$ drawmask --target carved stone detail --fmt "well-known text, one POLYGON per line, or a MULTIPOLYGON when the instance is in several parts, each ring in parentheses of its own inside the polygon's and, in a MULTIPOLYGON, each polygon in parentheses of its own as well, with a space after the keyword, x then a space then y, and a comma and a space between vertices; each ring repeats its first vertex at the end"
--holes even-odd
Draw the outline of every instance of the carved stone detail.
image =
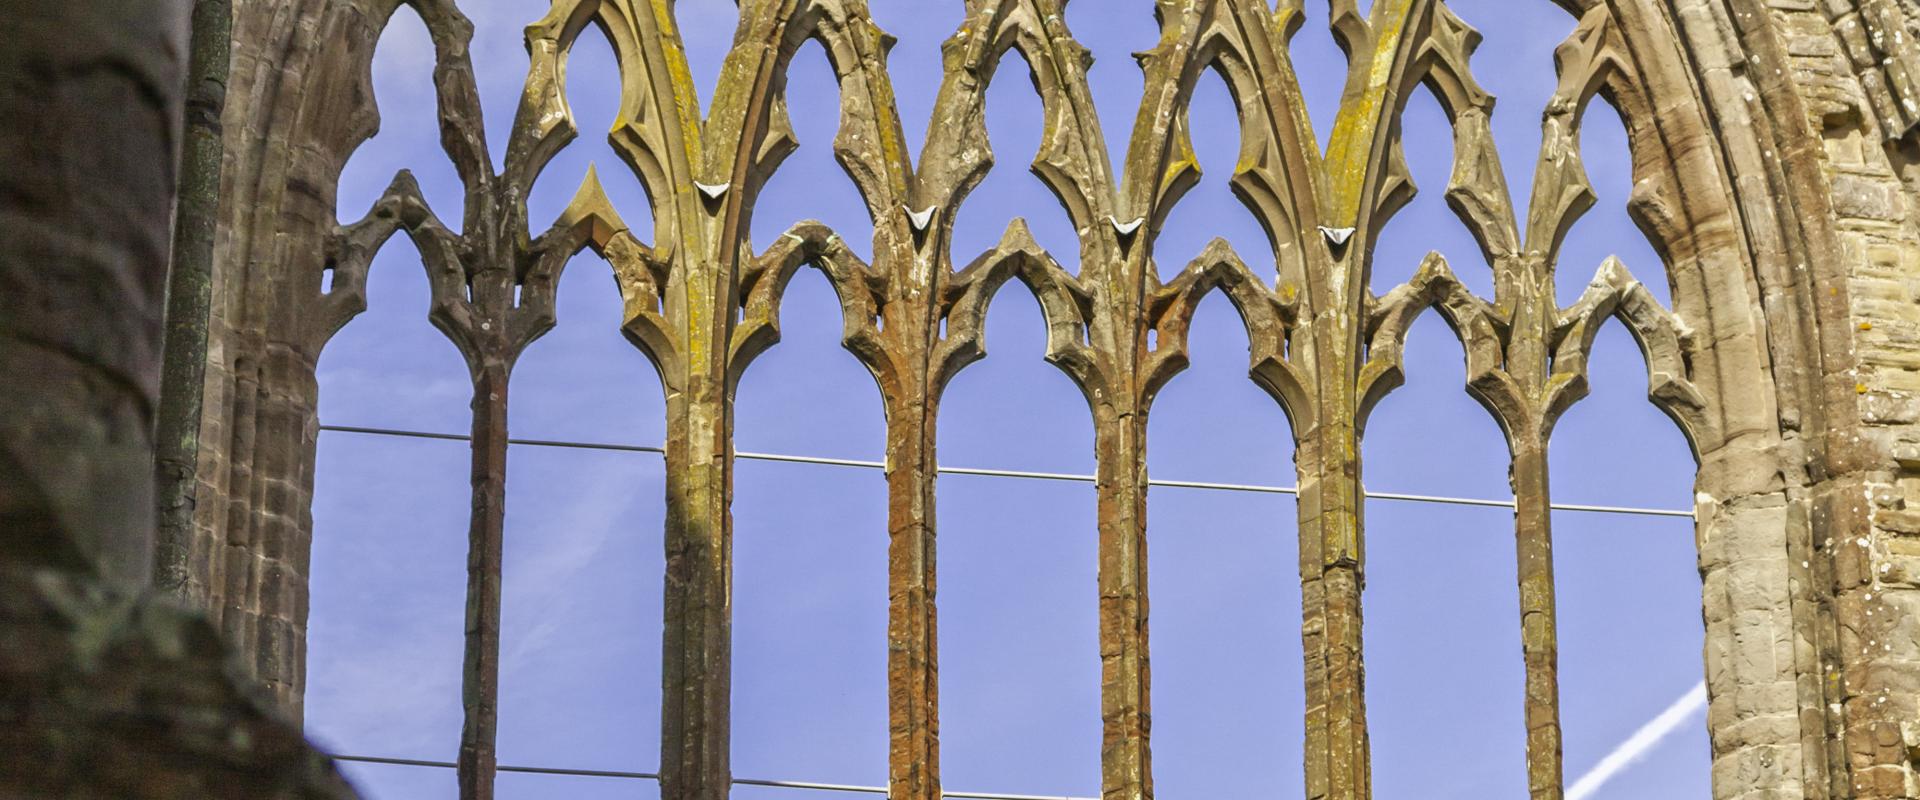
POLYGON ((402 231, 418 245, 433 288, 433 322, 459 346, 474 376, 474 456, 462 797, 491 797, 508 379, 516 355, 552 325, 558 272, 583 248, 603 256, 623 293, 626 335, 657 365, 668 394, 668 556, 661 792, 672 800, 719 800, 729 789, 732 393, 756 356, 778 342, 783 291, 801 267, 819 268, 841 299, 844 343, 878 379, 886 412, 889 513, 889 780, 895 798, 940 798, 935 539, 935 426, 944 387, 983 352, 985 308, 1015 278, 1037 297, 1048 327, 1047 356, 1084 391, 1096 429, 1103 798, 1152 798, 1146 428, 1155 395, 1187 364, 1187 329, 1202 298, 1218 289, 1236 306, 1250 338, 1249 375, 1286 408, 1296 442, 1307 693, 1306 796, 1317 800, 1371 796, 1361 629, 1365 560, 1360 444, 1370 409, 1401 382, 1404 335, 1430 306, 1461 340, 1471 393, 1501 425, 1512 455, 1530 797, 1563 796, 1547 444, 1556 420, 1587 393, 1586 361, 1599 327, 1618 319, 1646 354, 1651 400, 1679 424, 1700 462, 1697 514, 1717 797, 1914 798, 1920 652, 1869 647, 1913 639, 1920 598, 1906 501, 1920 502, 1920 383, 1910 379, 1915 317, 1901 295, 1920 259, 1910 136, 1916 73, 1911 4, 1880 0, 1560 0, 1579 24, 1557 51, 1558 72, 1524 218, 1513 208, 1489 121, 1493 102, 1469 70, 1479 35, 1436 0, 1329 0, 1327 19, 1352 61, 1329 146, 1319 148, 1288 53, 1305 0, 1155 0, 1162 36, 1140 59, 1146 83, 1123 163, 1112 165, 1086 78, 1090 55, 1066 29, 1064 0, 967 0, 918 159, 909 154, 885 63, 890 42, 861 0, 742 0, 738 31, 704 119, 668 1, 559 0, 526 30, 532 68, 496 175, 466 49, 472 27, 451 0, 408 0, 433 33, 443 144, 467 191, 460 233, 447 229, 403 172, 365 220, 336 226, 329 206, 341 164, 377 123, 366 76, 375 38, 401 0, 340 0, 289 11, 259 0, 236 0, 236 102, 229 104, 231 215, 223 224, 216 339, 226 355, 210 367, 200 542, 185 593, 211 607, 287 707, 299 708, 314 424, 313 361, 329 337, 364 307, 365 270, 383 241, 402 231), (823 44, 841 88, 837 154, 875 223, 870 264, 821 223, 804 221, 770 243, 748 240, 755 195, 795 146, 784 94, 787 59, 808 39, 823 44), (953 220, 995 162, 985 127, 985 92, 1012 51, 1031 72, 1046 121, 1033 171, 1058 196, 1078 234, 1080 272, 1070 273, 1015 219, 987 253, 952 253, 953 220), (526 220, 526 194, 547 161, 576 135, 564 96, 565 55, 588 23, 608 33, 625 87, 612 142, 653 198, 654 242, 637 239, 591 175, 558 221, 526 220), (1373 287, 1370 264, 1380 231, 1416 191, 1401 154, 1400 108, 1424 83, 1449 115, 1456 154, 1445 196, 1495 272, 1493 297, 1473 295, 1434 254, 1405 286, 1373 287), (1665 309, 1618 259, 1598 264, 1582 297, 1562 308, 1554 292, 1561 240, 1594 200, 1580 157, 1581 118, 1598 97, 1622 112, 1635 158, 1631 212, 1661 255, 1675 301, 1665 309), (1230 183, 1271 237, 1271 253, 1239 253, 1217 240, 1198 255, 1157 253, 1158 233, 1199 172, 1188 135, 1192 87, 1210 69, 1225 77, 1239 103, 1241 154, 1230 183), (1279 279, 1267 286, 1242 259, 1270 259, 1279 279), (1188 263, 1162 282, 1161 257, 1188 263))

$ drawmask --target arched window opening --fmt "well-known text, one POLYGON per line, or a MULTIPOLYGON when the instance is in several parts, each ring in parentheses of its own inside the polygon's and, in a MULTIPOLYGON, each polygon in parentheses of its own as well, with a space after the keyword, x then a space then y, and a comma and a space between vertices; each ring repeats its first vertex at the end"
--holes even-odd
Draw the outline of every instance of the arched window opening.
POLYGON ((1507 478, 1507 448, 1498 425, 1463 389, 1466 377, 1458 340, 1437 313, 1423 314, 1410 328, 1405 347, 1406 383, 1379 402, 1366 420, 1363 441, 1364 482, 1370 494, 1391 493, 1503 501, 1513 494, 1507 478))
POLYGON ((1014 218, 1023 218, 1035 241, 1070 272, 1077 272, 1080 261, 1079 237, 1059 198, 1029 169, 1039 151, 1045 120, 1044 106, 1033 83, 1033 72, 1019 51, 1010 49, 1002 56, 986 92, 986 125, 993 152, 994 166, 961 204, 953 228, 951 254, 957 270, 1000 243, 1014 218))
POLYGON ((943 82, 943 45, 954 33, 965 17, 966 6, 956 3, 895 3, 869 3, 869 10, 877 24, 897 41, 885 58, 889 75, 908 152, 917 158, 927 138, 943 82))
MULTIPOLYGON (((873 378, 842 345, 844 317, 836 288, 810 264, 795 274, 777 310, 782 340, 748 366, 736 395, 734 533, 732 768, 736 776, 861 785, 886 785, 888 741, 888 501, 884 472, 875 468, 768 460, 762 456, 802 456, 877 464, 885 457, 885 409, 873 378)), ((866 202, 833 151, 841 122, 838 79, 824 47, 818 41, 806 43, 790 58, 784 92, 797 148, 774 173, 755 201, 753 236, 756 249, 767 250, 800 220, 820 220, 863 262, 873 258, 873 224, 866 202)), ((795 797, 793 789, 737 784, 733 795, 743 798, 795 797)))
MULTIPOLYGON (((1093 797, 1100 787, 1101 679, 1097 631, 1095 492, 1091 482, 945 474, 938 481, 939 651, 941 773, 943 785, 958 790, 1093 797)), ((1094 473, 1091 419, 1082 393, 1055 368, 1041 361, 1044 326, 1038 304, 1022 285, 1008 283, 993 302, 984 327, 990 358, 959 373, 946 392, 938 428, 942 466, 1088 475, 1094 473)))
POLYGON ((578 137, 549 161, 527 196, 527 221, 529 233, 536 236, 556 223, 578 192, 590 169, 621 218, 640 240, 650 239, 653 224, 648 197, 637 175, 610 143, 609 134, 619 117, 623 87, 620 66, 608 38, 597 24, 585 25, 566 54, 564 91, 578 137))
POLYGON ((1368 542, 1365 627, 1367 708, 1377 798, 1476 798, 1526 796, 1524 698, 1512 512, 1503 508, 1410 501, 1392 495, 1439 496, 1498 502, 1513 497, 1507 482, 1508 451, 1496 422, 1463 391, 1466 379, 1460 343, 1437 314, 1427 313, 1412 326, 1406 346, 1407 383, 1381 401, 1366 422, 1362 444, 1368 542))
MULTIPOLYGON (((1525 724, 1518 718, 1522 663, 1503 658, 1509 688, 1493 698, 1517 715, 1498 730, 1510 741, 1493 745, 1494 754, 1527 753, 1535 780, 1557 771, 1571 798, 1703 795, 1707 793, 1705 746, 1685 762, 1697 771, 1634 784, 1625 765, 1648 755, 1644 734, 1656 727, 1677 731, 1676 715, 1698 712, 1676 706, 1705 698, 1688 692, 1700 678, 1699 593, 1685 517, 1646 513, 1638 509, 1685 509, 1684 499, 1654 500, 1626 489, 1644 476, 1683 488, 1693 467, 1683 440, 1667 428, 1678 449, 1637 446, 1632 420, 1660 416, 1644 399, 1645 361, 1604 358, 1597 352, 1584 372, 1594 387, 1623 384, 1643 388, 1636 407, 1617 406, 1598 411, 1606 426, 1568 428, 1595 400, 1577 405, 1555 431, 1552 447, 1528 427, 1553 423, 1538 410, 1505 412, 1515 429, 1513 487, 1522 494, 1515 540, 1479 556, 1499 568, 1501 592, 1489 609, 1521 607, 1525 616, 1524 655, 1531 681, 1545 678, 1558 700, 1528 689, 1525 724), (1677 519, 1681 550, 1665 552, 1659 567, 1618 570, 1631 541, 1677 519), (1680 619, 1639 624, 1630 603, 1596 601, 1600 593, 1644 586, 1644 594, 1663 596, 1680 619), (1622 713, 1628 682, 1640 693, 1647 692, 1646 674, 1665 671, 1689 677, 1653 707, 1622 713), (1514 544, 1522 555, 1524 594, 1512 591, 1514 544), (1631 512, 1602 514, 1566 509, 1569 504, 1601 505, 1631 512), (1570 449, 1605 454, 1576 467, 1564 454, 1570 449), (1528 496, 1553 502, 1555 511, 1529 512, 1528 496), (1619 531, 1602 543, 1592 538, 1596 525, 1619 531), (1542 715, 1557 708, 1557 723, 1541 728, 1542 715), (1550 452, 1550 467, 1522 451, 1550 452), (1615 655, 1632 652, 1622 660, 1603 656, 1603 647, 1615 655), (1639 631, 1629 649, 1627 630, 1639 631)), ((1646 261, 1637 278, 1661 266, 1625 213, 1633 173, 1617 118, 1604 109, 1584 118, 1581 153, 1599 203, 1574 229, 1554 265, 1559 307, 1572 308, 1608 255, 1646 261)), ((1383 616, 1395 613, 1378 600, 1394 560, 1418 551, 1385 550, 1391 531, 1377 512, 1370 520, 1369 708, 1376 765, 1394 763, 1392 772, 1376 769, 1375 789, 1382 797, 1434 789, 1403 782, 1407 775, 1437 774, 1410 766, 1395 739, 1409 733, 1384 706, 1402 658, 1388 657, 1387 649, 1419 646, 1418 632, 1406 637, 1382 630, 1383 616)), ((1514 48, 1482 48, 1499 59, 1478 58, 1475 71, 1501 100, 1500 109, 1544 107, 1555 83, 1534 77, 1543 71, 1510 68, 1525 58, 1544 63, 1548 55, 1540 32, 1569 24, 1534 19, 1560 13, 1550 8, 1484 8, 1462 1, 1459 13, 1495 43, 1515 42, 1514 48)), ((1539 119, 1496 112, 1494 129, 1517 208, 1536 216, 1552 209, 1527 209, 1541 136, 1539 119)), ((1470 797, 1525 792, 1519 763, 1510 757, 1498 778, 1505 788, 1465 787, 1470 797)), ((1422 453, 1446 453, 1457 464, 1464 456, 1432 437, 1447 426, 1428 425, 1424 440, 1410 431, 1385 441, 1419 441, 1422 453)), ((1369 485, 1379 488, 1381 469, 1392 467, 1368 447, 1369 485)), ((1579 363, 1556 357, 1551 379, 1564 382, 1579 363)), ((1418 671, 1429 678, 1446 671, 1432 665, 1458 662, 1428 657, 1418 671)), ((1445 737, 1430 737, 1407 746, 1417 759, 1445 737)), ((1509 360, 1497 368, 1524 377, 1534 366, 1509 360)), ((1518 338, 1508 340, 1507 360, 1519 356, 1518 338)), ((1368 429, 1369 443, 1383 440, 1377 423, 1368 429)), ((1506 623, 1500 641, 1513 642, 1515 627, 1506 623)), ((1450 628, 1446 644, 1457 646, 1464 638, 1450 628)), ((1410 343, 1407 364, 1433 360, 1416 356, 1410 343)), ((1527 242, 1530 251, 1546 249, 1548 242, 1527 242)), ((1430 566, 1459 552, 1429 557, 1430 566)), ((1415 130, 1411 105, 1404 129, 1415 130)), ((1479 574, 1457 568, 1441 574, 1479 574)))
POLYGON ((710 111, 724 63, 732 48, 741 19, 741 9, 734 3, 675 3, 672 8, 688 67, 699 97, 703 116, 710 111))
MULTIPOLYGON (((1145 356, 1183 343, 1193 363, 1152 405, 1149 446, 1153 777, 1162 797, 1284 793, 1301 784, 1308 689, 1335 698, 1349 687, 1309 687, 1304 661, 1365 675, 1365 735, 1326 748, 1367 749, 1378 798, 1525 796, 1543 765, 1540 719, 1552 718, 1552 761, 1570 800, 1706 794, 1700 582, 1689 513, 1689 445, 1646 398, 1647 365, 1624 323, 1600 327, 1590 358, 1576 356, 1561 319, 1609 256, 1668 304, 1665 270, 1626 209, 1634 183, 1626 129, 1604 97, 1584 113, 1578 140, 1598 204, 1571 231, 1551 266, 1528 241, 1491 265, 1447 203, 1455 129, 1435 95, 1446 81, 1416 87, 1397 119, 1418 192, 1364 254, 1373 300, 1294 296, 1276 285, 1273 247, 1261 225, 1226 185, 1239 163, 1240 108, 1226 81, 1203 73, 1185 113, 1203 178, 1157 229, 1142 233, 1163 282, 1173 280, 1214 238, 1230 244, 1273 296, 1259 341, 1313 384, 1300 391, 1344 403, 1346 373, 1380 369, 1391 289, 1411 281, 1429 252, 1442 253, 1462 287, 1429 287, 1399 356, 1407 379, 1344 434, 1315 433, 1317 476, 1361 474, 1365 485, 1353 557, 1303 566, 1287 412, 1247 377, 1245 326, 1227 297, 1206 296, 1185 343, 1152 329, 1141 353, 1093 352, 1118 382, 1145 356), (1303 582, 1322 613, 1364 588, 1364 662, 1302 651, 1303 582), (1556 421, 1543 386, 1579 387, 1579 366, 1592 393, 1556 421), (1493 374, 1520 388, 1504 407, 1493 374), (1544 662, 1551 698, 1528 682, 1544 662)), ((994 356, 963 371, 927 402, 943 473, 937 483, 937 638, 925 596, 933 569, 906 569, 915 549, 891 546, 919 520, 888 493, 888 421, 872 372, 843 347, 846 305, 928 302, 935 317, 955 313, 965 285, 913 276, 891 263, 842 285, 804 264, 777 309, 784 341, 757 355, 730 397, 670 421, 661 379, 617 330, 628 312, 603 260, 577 256, 559 290, 558 324, 514 369, 502 624, 499 763, 653 774, 661 751, 662 632, 732 628, 732 650, 711 672, 688 680, 731 691, 730 770, 750 799, 795 796, 760 779, 886 787, 938 743, 940 788, 1093 797, 1103 788, 1102 739, 1136 719, 1125 699, 1104 704, 1094 400, 1044 360, 1048 328, 1031 290, 1008 281, 983 334, 994 356), (731 591, 693 626, 666 619, 667 474, 660 452, 672 425, 709 425, 731 447, 731 591), (905 758, 889 705, 899 686, 938 675, 937 734, 908 739, 905 758)), ((374 260, 369 310, 335 337, 322 361, 307 729, 342 755, 434 761, 450 768, 460 739, 471 381, 446 337, 425 324, 430 290, 404 231, 374 260)), ((873 219, 834 155, 841 98, 833 65, 819 41, 804 41, 771 85, 782 86, 799 148, 752 198, 678 211, 715 229, 752 218, 748 252, 770 248, 799 220, 821 219, 863 260, 873 262, 873 219)), ((1069 272, 1078 272, 1081 237, 1053 193, 1029 172, 1047 118, 1019 49, 1007 50, 985 92, 996 165, 957 210, 949 248, 955 270, 998 245, 1016 216, 1069 272)), ((1573 21, 1548 1, 1452 0, 1446 6, 1487 35, 1472 70, 1499 102, 1491 127, 1521 236, 1555 85, 1552 38, 1573 21)), ((439 219, 457 229, 464 190, 439 147, 431 40, 409 8, 387 32, 373 68, 384 130, 351 161, 340 182, 340 209, 376 203, 397 168, 411 168, 439 219)), ((652 215, 639 181, 604 139, 620 112, 621 70, 608 39, 594 24, 571 46, 566 93, 583 138, 563 149, 531 190, 528 225, 535 236, 558 219, 590 165, 637 241, 651 241, 652 215)), ((1120 50, 1150 50, 1159 41, 1152 17, 1075 3, 1075 35, 1107 55, 1088 87, 1119 182, 1143 82, 1120 50)), ((888 68, 914 153, 925 137, 942 77, 939 45, 967 11, 896 3, 873 9, 905 39, 888 68)), ((1349 72, 1319 4, 1303 3, 1291 66, 1324 149, 1349 72)), ((722 279, 690 289, 687 261, 661 259, 665 338, 759 321, 722 279)), ((740 11, 704 2, 674 8, 703 105, 711 105, 740 11)), ((1114 284, 1051 287, 1102 334, 1168 313, 1169 294, 1147 294, 1137 310, 1114 284)), ((496 780, 500 798, 658 795, 658 783, 508 771, 496 780)), ((453 798, 455 770, 350 762, 344 768, 374 797, 453 798)), ((481 4, 473 53, 482 86, 508 87, 528 62, 494 26, 525 17, 481 4)), ((919 343, 876 345, 922 365, 941 357, 949 320, 919 343)), ((500 158, 516 93, 487 94, 488 130, 500 158)), ((1346 266, 1332 235, 1309 270, 1346 266)), ((1348 487, 1325 488, 1308 509, 1344 504, 1348 487)))
POLYGON ((1112 166, 1117 176, 1125 164, 1144 89, 1144 74, 1134 54, 1151 51, 1160 40, 1160 30, 1152 13, 1114 13, 1112 6, 1084 2, 1067 4, 1066 17, 1075 40, 1088 49, 1094 60, 1087 73, 1090 92, 1097 112, 1112 166))
POLYGON ((874 226, 863 195, 838 162, 834 148, 841 121, 841 104, 836 74, 823 46, 816 41, 803 46, 791 57, 785 87, 788 114, 798 149, 784 160, 762 188, 754 202, 752 233, 756 248, 763 250, 803 219, 824 222, 854 254, 864 261, 872 261, 874 226))
POLYGON ((1561 701, 1565 728, 1567 784, 1582 800, 1710 794, 1711 756, 1707 734, 1702 656, 1705 633, 1701 612, 1702 589, 1690 510, 1693 465, 1686 441, 1674 425, 1646 399, 1645 361, 1625 327, 1610 322, 1598 335, 1589 371, 1614 378, 1594 381, 1592 395, 1571 410, 1556 428, 1550 453, 1557 495, 1568 503, 1666 510, 1663 516, 1562 512, 1554 514, 1561 648, 1561 701))
MULTIPOLYGON (((448 432, 464 430, 469 383, 458 351, 427 322, 428 290, 417 250, 402 234, 387 244, 369 267, 366 290, 370 308, 330 340, 317 365, 321 430, 316 450, 307 652, 306 729, 333 753, 450 760, 459 741, 467 452, 460 442, 342 431, 339 427, 448 432)), ((373 206, 400 169, 412 169, 426 200, 457 229, 464 203, 460 182, 440 149, 431 80, 436 51, 427 29, 410 7, 396 10, 376 50, 372 72, 375 103, 382 117, 381 132, 358 148, 341 174, 336 207, 349 221, 373 206)), ((363 793, 374 798, 454 798, 453 775, 436 770, 374 764, 345 764, 342 769, 363 793)), ((320 289, 336 290, 330 270, 320 289)))
POLYGON ((1249 380, 1246 330, 1230 301, 1216 293, 1201 301, 1187 342, 1193 364, 1158 395, 1149 418, 1148 461, 1152 480, 1214 483, 1215 489, 1153 485, 1148 504, 1154 769, 1156 793, 1167 797, 1221 797, 1286 796, 1304 781, 1300 760, 1305 706, 1294 497, 1276 490, 1293 485, 1292 438, 1286 417, 1272 397, 1249 380))
POLYGON ((1321 151, 1325 152, 1330 141, 1345 90, 1348 71, 1348 59, 1331 30, 1327 16, 1329 4, 1304 0, 1276 0, 1275 8, 1290 4, 1301 8, 1297 13, 1303 18, 1296 33, 1289 42, 1287 48, 1321 151))
MULTIPOLYGON (((374 259, 368 282, 369 309, 336 335, 324 351, 318 367, 321 430, 317 447, 308 642, 306 724, 309 735, 336 754, 451 761, 459 741, 462 716, 460 700, 469 454, 464 442, 348 431, 337 427, 458 433, 466 427, 469 384, 460 355, 426 320, 428 288, 416 251, 405 239, 395 239, 374 259)), ((455 798, 453 775, 443 770, 346 763, 343 770, 369 798, 455 798)))
POLYGON ((1576 20, 1553 0, 1448 0, 1447 7, 1485 37, 1471 62, 1473 76, 1480 86, 1498 100, 1491 113, 1502 168, 1516 212, 1525 215, 1541 150, 1543 114, 1558 87, 1555 66, 1555 49, 1575 30, 1576 20))
POLYGON ((1387 295, 1393 288, 1412 281, 1430 253, 1440 253, 1452 273, 1470 290, 1483 297, 1492 297, 1494 284, 1492 272, 1479 245, 1448 204, 1446 196, 1455 160, 1453 123, 1430 89, 1424 86, 1409 97, 1399 118, 1403 153, 1417 192, 1411 201, 1396 213, 1378 234, 1370 266, 1370 287, 1376 295, 1387 295))
POLYGON ((1662 259, 1630 215, 1628 203, 1634 183, 1633 164, 1627 133, 1620 117, 1605 97, 1595 96, 1582 116, 1579 132, 1581 153, 1596 199, 1594 207, 1569 233, 1561 248, 1556 290, 1562 305, 1575 304, 1601 264, 1609 257, 1618 258, 1662 306, 1671 308, 1671 291, 1662 259))
MULTIPOLYGON (((808 267, 794 277, 781 308, 782 342, 758 357, 745 373, 737 393, 734 521, 732 770, 738 776, 862 785, 885 785, 887 773, 887 487, 881 469, 766 460, 758 454, 795 455, 876 463, 885 457, 885 417, 876 385, 856 359, 840 347, 842 320, 838 297, 821 272, 808 267)), ((742 795, 774 790, 735 788, 742 795)))
MULTIPOLYGON (((664 414, 663 392, 652 365, 620 333, 623 300, 605 262, 590 252, 575 257, 558 284, 556 327, 522 354, 513 373, 508 427, 516 442, 509 448, 502 590, 499 761, 504 764, 641 772, 657 772, 659 748, 664 499, 664 466, 658 453, 597 449, 602 446, 659 445, 664 414)), ((654 796, 656 783, 501 773, 495 781, 501 798, 654 796)))
POLYGON ((401 169, 412 171, 428 204, 449 228, 458 232, 463 219, 464 195, 460 179, 441 148, 435 90, 431 78, 435 65, 435 47, 428 30, 413 9, 402 4, 391 17, 376 48, 371 70, 375 102, 380 118, 379 131, 355 150, 340 175, 335 209, 343 222, 352 222, 373 207, 401 169))
MULTIPOLYGON (((468 49, 484 118, 486 139, 491 144, 490 153, 495 171, 503 170, 507 149, 499 145, 509 141, 521 99, 521 88, 527 78, 530 62, 525 36, 525 26, 545 10, 539 7, 533 9, 514 3, 482 2, 462 2, 459 7, 473 25, 473 36, 468 49)), ((594 129, 583 127, 583 134, 594 134, 594 129)))
POLYGON ((1162 280, 1171 281, 1215 239, 1223 239, 1264 284, 1273 285, 1277 275, 1272 242, 1260 222, 1230 189, 1230 183, 1240 159, 1239 107, 1220 73, 1211 70, 1196 83, 1188 113, 1190 137, 1202 173, 1200 182, 1168 213, 1161 232, 1154 242, 1154 257, 1162 280))
MULTIPOLYGON (((1616 321, 1603 321, 1586 368, 1591 395, 1568 411, 1555 428, 1549 453, 1556 499, 1565 503, 1662 511, 1666 514, 1600 514, 1559 511, 1554 514, 1561 643, 1561 693, 1569 797, 1590 800, 1647 796, 1649 792, 1702 797, 1711 791, 1711 755, 1706 736, 1701 579, 1691 520, 1693 459, 1684 435, 1647 397, 1648 364, 1627 328, 1616 321)), ((1574 226, 1561 250, 1558 290, 1563 305, 1577 301, 1598 264, 1617 257, 1660 305, 1670 302, 1664 264, 1627 213, 1633 167, 1624 126, 1612 106, 1596 96, 1581 117, 1581 153, 1598 199, 1592 212, 1574 226)))

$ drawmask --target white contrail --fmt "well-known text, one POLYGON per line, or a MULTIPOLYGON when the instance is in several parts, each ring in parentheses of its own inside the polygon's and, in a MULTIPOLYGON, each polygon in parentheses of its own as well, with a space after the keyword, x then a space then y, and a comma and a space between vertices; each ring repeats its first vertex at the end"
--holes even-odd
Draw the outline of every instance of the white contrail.
POLYGON ((1637 730, 1609 753, 1592 769, 1578 779, 1567 793, 1566 800, 1590 800, 1604 784, 1624 769, 1639 761, 1664 739, 1680 727, 1707 704, 1706 683, 1702 681, 1658 715, 1637 730))

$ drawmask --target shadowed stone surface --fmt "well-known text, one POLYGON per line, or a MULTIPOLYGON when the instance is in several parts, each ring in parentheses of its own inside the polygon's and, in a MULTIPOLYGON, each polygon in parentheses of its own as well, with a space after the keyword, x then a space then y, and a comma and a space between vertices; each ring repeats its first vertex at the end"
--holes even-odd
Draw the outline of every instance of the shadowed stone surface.
POLYGON ((0 798, 347 798, 353 795, 322 755, 230 665, 229 652, 203 616, 144 594, 154 555, 152 423, 158 385, 160 319, 184 82, 186 4, 132 0, 92 3, 27 0, 6 7, 7 43, 0 51, 0 285, 0 505, 0 798))
POLYGON ((217 632, 201 615, 158 602, 107 592, 86 580, 51 571, 34 572, 8 567, 0 569, 0 724, 0 798, 137 798, 141 800, 254 799, 344 800, 355 796, 324 756, 308 746, 296 728, 267 706, 230 666, 229 655, 217 632))

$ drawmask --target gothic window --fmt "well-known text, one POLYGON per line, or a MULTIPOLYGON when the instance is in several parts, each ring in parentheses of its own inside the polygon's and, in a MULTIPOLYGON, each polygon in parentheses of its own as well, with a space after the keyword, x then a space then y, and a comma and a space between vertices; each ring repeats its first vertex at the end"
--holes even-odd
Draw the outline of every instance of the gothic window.
POLYGON ((309 724, 375 796, 490 798, 889 792, 897 800, 994 793, 1127 799, 1196 795, 1633 797, 1653 785, 1705 792, 1697 569, 1685 490, 1703 405, 1661 263, 1671 245, 1649 200, 1666 179, 1643 160, 1650 108, 1605 3, 1573 16, 1544 0, 1403 0, 1125 2, 982 1, 923 9, 902 0, 714 3, 560 0, 540 19, 515 19, 504 4, 409 3, 395 15, 372 80, 388 134, 364 144, 341 185, 340 256, 325 292, 350 318, 322 361, 309 724))

